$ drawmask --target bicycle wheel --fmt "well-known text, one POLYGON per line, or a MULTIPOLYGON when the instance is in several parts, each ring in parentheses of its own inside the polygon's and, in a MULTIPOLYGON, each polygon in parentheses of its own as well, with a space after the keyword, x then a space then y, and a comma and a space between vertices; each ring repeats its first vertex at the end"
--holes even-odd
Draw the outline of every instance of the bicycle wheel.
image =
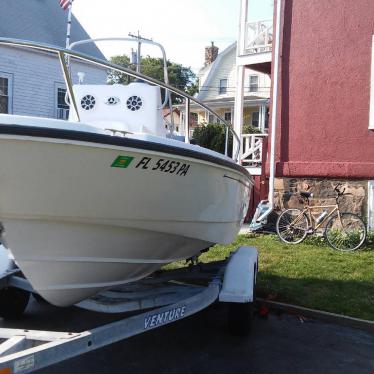
POLYGON ((326 225, 325 232, 325 236, 330 246, 336 250, 345 251, 353 251, 362 246, 366 238, 366 226, 360 217, 352 213, 340 213, 340 218, 338 214, 330 218, 326 225))
POLYGON ((297 244, 303 241, 307 234, 309 226, 309 222, 307 217, 301 210, 297 209, 287 209, 280 215, 277 221, 276 226, 276 231, 279 237, 283 242, 291 244, 297 244))

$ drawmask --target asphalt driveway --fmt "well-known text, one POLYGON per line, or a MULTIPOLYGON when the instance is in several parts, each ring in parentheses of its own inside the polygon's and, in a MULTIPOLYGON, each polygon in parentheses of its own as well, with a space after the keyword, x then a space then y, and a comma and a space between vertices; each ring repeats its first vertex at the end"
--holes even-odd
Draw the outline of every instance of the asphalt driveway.
MULTIPOLYGON (((266 319, 255 318, 252 334, 247 338, 232 337, 225 329, 225 308, 214 306, 207 310, 189 318, 126 340, 44 369, 38 373, 101 373, 105 372, 116 373, 193 373, 304 373, 374 373, 374 334, 339 326, 315 321, 301 322, 297 316, 283 314, 279 316, 272 314, 266 319)), ((1 323, 2 327, 19 327, 33 329, 53 329, 63 331, 78 331, 96 326, 101 323, 119 318, 112 316, 103 316, 73 308, 61 309, 33 302, 28 309, 24 319, 17 323, 1 323)))

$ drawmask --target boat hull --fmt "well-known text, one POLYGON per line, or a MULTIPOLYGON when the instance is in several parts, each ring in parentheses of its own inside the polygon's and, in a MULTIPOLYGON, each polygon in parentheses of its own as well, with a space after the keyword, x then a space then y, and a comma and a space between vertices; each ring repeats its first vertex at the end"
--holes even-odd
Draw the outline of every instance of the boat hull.
POLYGON ((195 157, 188 157, 163 150, 154 150, 76 140, 7 134, 0 134, 0 220, 3 226, 2 240, 14 256, 17 263, 36 291, 53 304, 61 306, 71 305, 95 294, 103 289, 142 278, 170 262, 191 257, 215 243, 228 243, 232 241, 240 228, 248 205, 248 197, 251 186, 249 177, 238 170, 195 157))
POLYGON ((95 294, 105 288, 137 280, 143 278, 169 262, 186 258, 193 256, 199 250, 209 247, 211 243, 181 236, 131 228, 102 225, 86 224, 73 224, 69 223, 37 220, 5 220, 3 224, 6 229, 6 239, 11 243, 11 247, 18 264, 35 289, 47 300, 54 305, 65 306, 74 304, 95 294))

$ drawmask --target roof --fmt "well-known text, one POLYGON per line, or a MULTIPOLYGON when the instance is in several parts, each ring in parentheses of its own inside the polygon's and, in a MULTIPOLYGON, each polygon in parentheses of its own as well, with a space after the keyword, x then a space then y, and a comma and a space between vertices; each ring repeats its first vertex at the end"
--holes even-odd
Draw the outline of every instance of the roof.
MULTIPOLYGON (((20 39, 45 43, 65 47, 66 41, 67 13, 59 5, 58 0, 0 0, 0 36, 3 37, 20 39)), ((90 37, 73 14, 72 20, 71 33, 71 42, 90 38, 90 37)), ((106 59, 95 44, 90 44, 79 47, 79 51, 88 54, 97 58, 106 59)))
MULTIPOLYGON (((166 117, 171 114, 171 112, 170 108, 163 108, 162 110, 164 118, 165 117, 166 117)), ((174 107, 173 108, 173 112, 174 112, 178 115, 180 114, 180 110, 178 108, 174 107)))

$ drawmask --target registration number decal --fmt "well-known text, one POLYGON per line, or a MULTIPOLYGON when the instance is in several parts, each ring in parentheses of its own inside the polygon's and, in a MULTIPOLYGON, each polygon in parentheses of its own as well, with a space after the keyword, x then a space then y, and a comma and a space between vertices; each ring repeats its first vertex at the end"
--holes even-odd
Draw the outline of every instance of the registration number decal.
POLYGON ((135 168, 154 171, 158 171, 177 175, 182 176, 186 176, 190 168, 190 164, 160 158, 161 159, 155 159, 148 157, 144 157, 136 164, 135 168))
POLYGON ((128 156, 118 156, 113 162, 111 165, 111 167, 123 168, 127 168, 130 164, 133 161, 134 157, 128 156))

